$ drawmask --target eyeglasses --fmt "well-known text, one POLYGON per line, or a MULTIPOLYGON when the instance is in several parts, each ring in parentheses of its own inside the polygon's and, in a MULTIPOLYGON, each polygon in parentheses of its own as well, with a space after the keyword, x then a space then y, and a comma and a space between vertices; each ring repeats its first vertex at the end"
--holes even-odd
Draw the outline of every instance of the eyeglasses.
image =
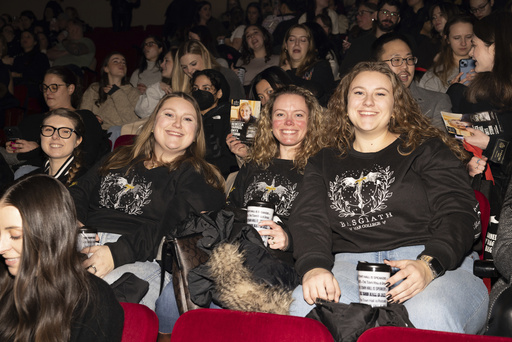
POLYGON ((399 57, 393 57, 393 58, 386 60, 384 60, 384 62, 388 62, 389 61, 393 67, 398 67, 402 65, 405 60, 406 62, 406 64, 410 66, 415 66, 418 60, 417 57, 409 57, 405 58, 399 57))
POLYGON ((361 10, 355 13, 357 14, 355 15, 359 16, 363 16, 365 13, 372 14, 375 12, 373 11, 365 10, 361 10))
POLYGON ((470 7, 470 12, 474 14, 480 12, 482 12, 489 3, 491 1, 487 1, 486 3, 478 7, 470 7))
POLYGON ((399 16, 399 12, 393 12, 386 10, 380 10, 379 12, 383 14, 385 16, 390 16, 396 18, 400 17, 399 16))
POLYGON ((153 47, 151 46, 157 45, 157 43, 153 41, 148 42, 144 43, 144 46, 149 47, 153 47))
POLYGON ((48 125, 42 125, 41 128, 40 133, 45 137, 51 137, 54 135, 55 131, 57 131, 60 138, 65 139, 69 139, 75 130, 71 128, 66 127, 62 127, 58 128, 48 125))
POLYGON ((47 85, 43 83, 41 84, 40 85, 40 91, 44 93, 49 89, 53 93, 57 92, 60 86, 67 86, 67 84, 53 84, 47 85))

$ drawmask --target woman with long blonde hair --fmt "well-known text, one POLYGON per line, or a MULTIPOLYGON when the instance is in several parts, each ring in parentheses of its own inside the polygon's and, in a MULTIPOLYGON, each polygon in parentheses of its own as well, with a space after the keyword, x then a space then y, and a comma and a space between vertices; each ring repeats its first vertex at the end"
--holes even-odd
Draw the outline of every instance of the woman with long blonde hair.
POLYGON ((230 87, 230 99, 241 99, 245 98, 245 93, 241 83, 237 75, 230 69, 220 66, 215 59, 201 42, 194 40, 188 40, 179 47, 174 60, 174 64, 172 82, 172 90, 190 93, 191 86, 190 81, 194 72, 206 69, 214 69, 222 73, 228 82, 230 87))
POLYGON ((223 200, 223 179, 218 170, 204 160, 205 142, 200 110, 195 100, 189 95, 177 92, 164 96, 141 130, 133 145, 121 147, 115 151, 100 165, 92 169, 70 189, 77 206, 78 217, 81 222, 98 230, 101 244, 90 249, 92 254, 83 264, 92 273, 111 283, 128 271, 150 283, 149 291, 140 302, 153 309, 159 292, 160 265, 154 260, 163 235, 175 233, 176 226, 191 213, 221 209, 223 200))

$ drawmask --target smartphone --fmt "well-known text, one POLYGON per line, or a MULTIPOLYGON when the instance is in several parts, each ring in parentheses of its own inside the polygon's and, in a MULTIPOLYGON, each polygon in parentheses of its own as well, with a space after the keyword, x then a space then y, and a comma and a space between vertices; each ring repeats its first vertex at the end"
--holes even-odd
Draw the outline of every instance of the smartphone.
MULTIPOLYGON (((467 59, 461 59, 459 62, 459 72, 463 72, 460 79, 462 79, 461 80, 466 78, 468 73, 475 68, 475 61, 471 58, 467 59)), ((466 85, 470 82, 467 81, 463 83, 466 85)))
POLYGON ((4 131, 8 141, 14 141, 18 140, 22 138, 22 136, 21 132, 17 126, 10 126, 4 128, 4 131))

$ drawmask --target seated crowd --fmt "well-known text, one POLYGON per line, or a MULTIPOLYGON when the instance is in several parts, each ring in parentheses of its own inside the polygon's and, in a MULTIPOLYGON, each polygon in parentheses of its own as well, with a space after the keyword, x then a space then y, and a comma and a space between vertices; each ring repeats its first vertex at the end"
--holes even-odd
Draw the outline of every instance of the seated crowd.
MULTIPOLYGON (((244 247, 253 235, 239 230, 248 223, 246 209, 251 201, 265 202, 274 208, 274 219, 258 223, 266 228, 253 233, 261 247, 258 256, 242 252, 248 264, 262 261, 260 267, 271 273, 281 264, 280 274, 270 281, 254 271, 253 280, 283 291, 291 300, 271 304, 281 313, 304 317, 322 300, 347 304, 359 301, 357 265, 360 261, 390 265, 392 272, 386 283, 386 302, 402 305, 416 328, 472 334, 511 335, 501 327, 512 324, 493 308, 511 293, 512 247, 508 241, 512 225, 512 146, 512 35, 508 34, 512 13, 498 1, 469 0, 465 7, 446 1, 406 0, 359 0, 350 6, 340 1, 306 0, 280 0, 273 6, 264 0, 241 7, 239 1, 228 1, 226 12, 218 19, 211 16, 212 4, 207 1, 190 2, 177 19, 178 0, 170 4, 162 35, 148 34, 141 38, 138 63, 122 50, 99 54, 96 48, 101 42, 87 38, 91 30, 72 7, 64 11, 56 1, 49 1, 41 21, 28 9, 16 19, 7 14, 0 15, 0 127, 5 131, 0 149, 0 332, 1 341, 120 341, 123 322, 119 291, 112 288, 129 272, 150 286, 135 300, 155 311, 159 319, 159 341, 168 341, 180 313, 171 272, 162 265, 166 252, 162 248, 163 238, 183 236, 192 217, 223 210, 234 216, 233 230, 241 236, 216 242, 244 247), (473 190, 485 190, 497 236, 492 255, 501 277, 490 292, 482 280, 473 274, 473 264, 482 252, 480 209, 473 190), (77 233, 83 225, 98 232, 93 246, 77 251, 77 233), (12 126, 12 108, 25 108, 24 118, 12 126), (38 103, 38 114, 26 110, 30 99, 38 103), (233 119, 243 123, 241 131, 231 128, 233 119), (18 89, 25 89, 25 103, 19 103, 18 89), (131 142, 113 149, 128 134, 131 142), (463 114, 459 121, 446 119, 454 113, 463 114), (251 104, 234 105, 240 100, 252 100, 251 104), (478 130, 487 119, 490 128, 478 130), (83 76, 97 71, 93 80, 83 76)), ((226 280, 217 282, 206 307, 251 310, 237 284, 226 280)), ((227 260, 216 272, 229 268, 227 260)))

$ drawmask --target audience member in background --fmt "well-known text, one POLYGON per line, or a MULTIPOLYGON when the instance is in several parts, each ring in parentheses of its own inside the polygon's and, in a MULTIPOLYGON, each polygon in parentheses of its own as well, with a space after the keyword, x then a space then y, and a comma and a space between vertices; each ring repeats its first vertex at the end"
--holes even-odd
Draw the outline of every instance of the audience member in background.
POLYGON ((291 26, 298 23, 299 15, 299 3, 293 0, 280 0, 279 3, 278 10, 276 15, 270 15, 265 18, 262 24, 273 36, 274 48, 274 53, 275 53, 280 51, 282 42, 286 33, 291 26))
POLYGON ((47 56, 53 63, 53 65, 64 65, 73 64, 79 67, 91 67, 93 63, 96 49, 93 41, 83 35, 84 32, 83 23, 75 19, 73 20, 69 20, 66 27, 68 34, 65 38, 62 34, 59 35, 60 39, 58 44, 47 51, 47 56))
POLYGON ((37 33, 37 39, 39 43, 38 45, 39 51, 46 55, 46 53, 50 46, 48 45, 50 44, 49 39, 46 33, 44 32, 41 32, 37 33))
POLYGON ((88 171, 70 190, 76 205, 78 220, 86 225, 98 228, 101 245, 90 248, 91 256, 83 262, 83 266, 96 275, 111 284, 127 271, 150 283, 149 290, 140 302, 153 310, 159 293, 160 283, 160 266, 155 260, 163 236, 176 230, 176 226, 191 214, 220 209, 223 204, 223 179, 217 170, 203 159, 205 147, 201 114, 195 100, 188 95, 177 92, 164 97, 143 127, 133 145, 119 147, 101 163, 88 171))
MULTIPOLYGON (((277 90, 288 85, 292 84, 292 80, 284 70, 279 67, 270 67, 259 73, 252 81, 251 85, 249 98, 252 99, 261 101, 262 108, 266 105, 269 100, 271 95, 277 90)), ((248 155, 249 148, 237 138, 230 133, 226 137, 226 142, 231 152, 236 155, 240 165, 242 164, 242 160, 248 155)))
POLYGON ((491 14, 493 10, 492 8, 494 5, 494 0, 469 0, 469 9, 470 13, 472 13, 476 19, 480 20, 485 17, 491 14))
MULTIPOLYGON (((459 74, 459 61, 462 59, 468 59, 471 46, 471 40, 473 36, 473 20, 469 17, 457 16, 445 24, 443 39, 441 50, 434 62, 432 68, 427 71, 420 80, 419 86, 431 90, 441 92, 445 92, 452 83, 459 81, 454 81, 459 74)), ((474 73, 469 73, 466 80, 459 80, 462 82, 469 81, 474 77, 474 73)))
POLYGON ((327 15, 331 18, 332 24, 332 34, 336 35, 340 34, 339 29, 338 18, 338 14, 332 9, 328 8, 329 4, 329 0, 307 0, 307 9, 305 13, 301 15, 298 21, 299 24, 302 24, 306 22, 314 22, 317 15, 322 13, 327 15))
POLYGON ((326 104, 333 88, 334 79, 330 65, 326 60, 319 60, 317 57, 317 52, 313 36, 311 31, 306 25, 298 24, 291 27, 288 31, 283 42, 280 60, 280 66, 285 70, 292 80, 295 85, 303 87, 311 91, 319 100, 321 106, 326 104))
POLYGON ((38 87, 42 81, 47 70, 50 66, 47 56, 39 50, 38 40, 35 34, 30 31, 23 31, 21 34, 21 45, 24 52, 15 57, 11 70, 14 83, 15 86, 22 85, 26 86, 28 90, 27 96, 30 98, 35 98, 42 101, 42 97, 38 87))
POLYGON ((20 13, 19 22, 20 20, 20 30, 23 31, 28 30, 33 31, 33 28, 36 23, 37 19, 34 13, 30 10, 25 10, 20 13))
POLYGON ((421 35, 418 44, 417 54, 418 56, 418 67, 421 67, 428 70, 432 65, 437 55, 441 49, 443 38, 444 28, 447 22, 452 20, 453 17, 459 16, 461 12, 458 6, 450 2, 442 1, 431 6, 429 10, 429 16, 431 23, 431 29, 428 35, 421 35))
POLYGON ((139 64, 139 68, 132 73, 130 80, 131 85, 139 90, 140 94, 144 94, 148 86, 157 82, 162 78, 160 65, 162 61, 163 53, 164 49, 162 41, 154 36, 150 36, 145 38, 142 44, 142 48, 143 56, 142 56, 139 64))
POLYGON ((211 69, 204 69, 193 74, 191 81, 191 95, 197 102, 200 108, 204 131, 205 141, 206 145, 205 160, 214 165, 219 169, 223 177, 227 177, 232 172, 237 171, 238 167, 235 157, 230 151, 225 143, 227 135, 231 132, 230 119, 230 111, 231 105, 229 101, 230 95, 230 87, 223 75, 219 71, 211 69))
POLYGON ((47 174, 59 180, 67 187, 73 186, 78 178, 84 174, 87 169, 83 164, 83 160, 81 143, 85 134, 85 126, 80 115, 73 111, 64 108, 60 108, 51 111, 45 114, 40 130, 41 148, 47 158, 43 167, 32 172, 32 174, 41 173, 47 174))
POLYGON ((407 0, 405 5, 400 14, 401 19, 400 22, 399 31, 403 34, 411 35, 416 45, 419 41, 419 36, 425 22, 429 20, 429 14, 428 12, 429 8, 425 6, 425 0, 407 0))
POLYGON ((489 136, 479 130, 469 127, 465 128, 472 134, 463 140, 483 150, 483 158, 473 157, 468 165, 469 175, 473 176, 484 172, 486 168, 490 167, 494 181, 494 185, 491 198, 491 214, 498 220, 504 197, 511 175, 512 149, 506 147, 512 140, 512 66, 510 62, 510 56, 512 56, 512 36, 508 33, 507 29, 512 21, 512 14, 508 12, 496 12, 474 23, 474 34, 471 40, 472 46, 469 54, 475 61, 475 69, 476 75, 468 87, 460 83, 454 83, 447 91, 452 100, 454 112, 467 114, 491 111, 496 113, 500 125, 503 131, 498 134, 489 136))
POLYGON ((86 271, 81 264, 82 255, 76 250, 78 229, 76 213, 72 198, 66 188, 58 181, 46 175, 35 175, 23 179, 12 185, 0 199, 0 253, 5 264, 0 267, 1 304, 0 319, 2 326, 0 330, 0 341, 68 341, 72 342, 91 341, 121 341, 123 329, 124 313, 112 290, 105 282, 86 271))
POLYGON ((141 0, 110 0, 110 4, 112 8, 111 15, 113 29, 115 32, 124 31, 128 31, 131 26, 132 16, 132 12, 134 8, 138 8, 141 4, 141 0))
POLYGON ((51 0, 46 3, 43 14, 43 19, 41 23, 45 31, 48 32, 50 28, 50 24, 52 20, 56 21, 59 14, 63 12, 63 10, 59 3, 56 1, 51 0))
POLYGON ((395 33, 389 33, 382 36, 375 41, 372 47, 372 60, 382 62, 386 62, 391 69, 403 83, 405 87, 409 89, 410 93, 419 106, 423 115, 427 117, 432 125, 439 128, 444 132, 446 128, 440 111, 451 112, 452 108, 451 102, 449 96, 444 93, 436 92, 419 87, 414 80, 415 70, 415 66, 417 59, 412 52, 411 46, 407 38, 403 34, 395 33))
POLYGON ((369 34, 361 36, 353 41, 351 43, 340 66, 340 73, 341 77, 350 71, 358 62, 371 60, 371 47, 374 41, 385 33, 393 32, 397 27, 400 22, 400 11, 401 3, 397 0, 384 0, 378 4, 378 8, 376 22, 373 29, 369 34))
POLYGON ((173 91, 190 92, 191 86, 190 79, 195 71, 206 69, 214 69, 220 71, 224 76, 230 86, 230 99, 241 99, 245 98, 245 93, 242 85, 237 75, 233 70, 220 66, 202 43, 195 40, 189 40, 181 45, 176 55, 173 72, 172 83, 172 87, 173 91))
POLYGON ((248 88, 255 76, 262 71, 269 67, 279 65, 279 55, 272 55, 272 37, 265 28, 260 25, 248 25, 244 31, 242 42, 241 56, 237 63, 236 68, 245 68, 245 70, 243 86, 248 88))
POLYGON ((316 299, 345 303, 360 302, 356 267, 359 262, 384 263, 399 270, 388 279, 386 298, 390 303, 403 303, 415 328, 477 334, 483 330, 488 302, 488 292, 482 280, 473 275, 473 263, 479 256, 471 249, 480 232, 478 205, 462 162, 467 156, 460 144, 430 124, 397 76, 383 63, 361 62, 343 79, 329 103, 332 131, 327 133, 336 139, 336 148, 324 149, 309 159, 290 218, 296 269, 303 282, 292 294, 295 299, 290 308, 290 314, 304 316, 312 309, 316 299), (418 190, 411 193, 411 186, 418 190))
MULTIPOLYGON (((40 147, 40 127, 43 121, 44 113, 39 114, 33 114, 24 118, 19 127, 22 136, 14 142, 7 142, 5 151, 9 154, 4 156, 10 165, 17 165, 21 164, 25 165, 25 171, 19 170, 18 177, 38 167, 43 166, 43 158, 40 147)), ((82 96, 82 88, 81 83, 78 78, 69 68, 62 66, 54 66, 47 70, 44 80, 40 88, 42 92, 46 103, 50 111, 61 108, 73 111, 79 106, 82 96)), ((98 161, 109 149, 108 142, 95 115, 90 110, 75 110, 81 117, 85 125, 85 129, 86 133, 83 137, 82 145, 83 159, 83 165, 88 168, 98 161)), ((0 152, 4 152, 1 148, 0 152)))
POLYGON ((227 30, 223 26, 221 22, 212 16, 212 4, 208 1, 197 1, 196 4, 196 14, 194 20, 194 25, 203 25, 207 27, 210 31, 214 39, 217 39, 219 37, 223 37, 227 34, 227 30))
MULTIPOLYGON (((324 27, 316 22, 306 22, 304 25, 308 26, 312 33, 316 48, 317 54, 318 59, 328 61, 329 65, 330 65, 334 80, 339 80, 339 70, 338 55, 336 50, 336 46, 335 42, 339 42, 341 46, 341 40, 330 35, 325 31, 324 27)), ((325 15, 318 15, 323 16, 326 20, 330 21, 329 17, 325 15)), ((317 18, 317 21, 324 22, 317 18)), ((339 35, 336 37, 340 37, 339 35)))
POLYGON ((365 1, 360 4, 356 13, 356 24, 350 29, 348 33, 348 37, 342 42, 342 49, 344 53, 350 48, 351 44, 354 40, 371 32, 374 26, 374 23, 377 17, 378 10, 377 5, 369 1, 365 1))
MULTIPOLYGON (((229 68, 229 65, 226 59, 220 57, 219 52, 217 48, 218 44, 217 40, 212 37, 211 33, 207 27, 202 25, 197 26, 193 26, 188 32, 188 40, 196 40, 201 42, 209 52, 215 59, 220 66, 224 67, 229 68)), ((234 56, 233 58, 238 58, 234 56)))
POLYGON ((230 37, 225 37, 225 44, 232 47, 238 51, 242 48, 242 38, 244 34, 245 29, 247 25, 260 25, 263 20, 261 10, 259 4, 256 2, 252 2, 247 5, 245 18, 245 22, 237 27, 233 30, 230 37))
POLYGON ((133 122, 139 119, 134 111, 140 92, 129 83, 126 76, 127 70, 125 57, 121 53, 113 52, 104 59, 101 69, 101 81, 91 84, 84 94, 80 107, 80 109, 86 109, 91 111, 96 115, 104 130, 108 129, 112 126, 119 126, 133 122))
POLYGON ((135 112, 139 118, 144 118, 149 117, 162 97, 172 93, 172 89, 171 85, 172 81, 172 72, 174 65, 174 57, 176 50, 169 50, 164 56, 162 62, 160 63, 161 73, 161 81, 154 83, 148 87, 145 93, 140 96, 135 107, 135 112))
POLYGON ((7 52, 2 59, 3 63, 7 65, 13 65, 14 57, 21 53, 22 49, 20 44, 19 37, 16 36, 15 31, 13 26, 7 23, 2 29, 2 34, 6 41, 7 48, 7 52))

